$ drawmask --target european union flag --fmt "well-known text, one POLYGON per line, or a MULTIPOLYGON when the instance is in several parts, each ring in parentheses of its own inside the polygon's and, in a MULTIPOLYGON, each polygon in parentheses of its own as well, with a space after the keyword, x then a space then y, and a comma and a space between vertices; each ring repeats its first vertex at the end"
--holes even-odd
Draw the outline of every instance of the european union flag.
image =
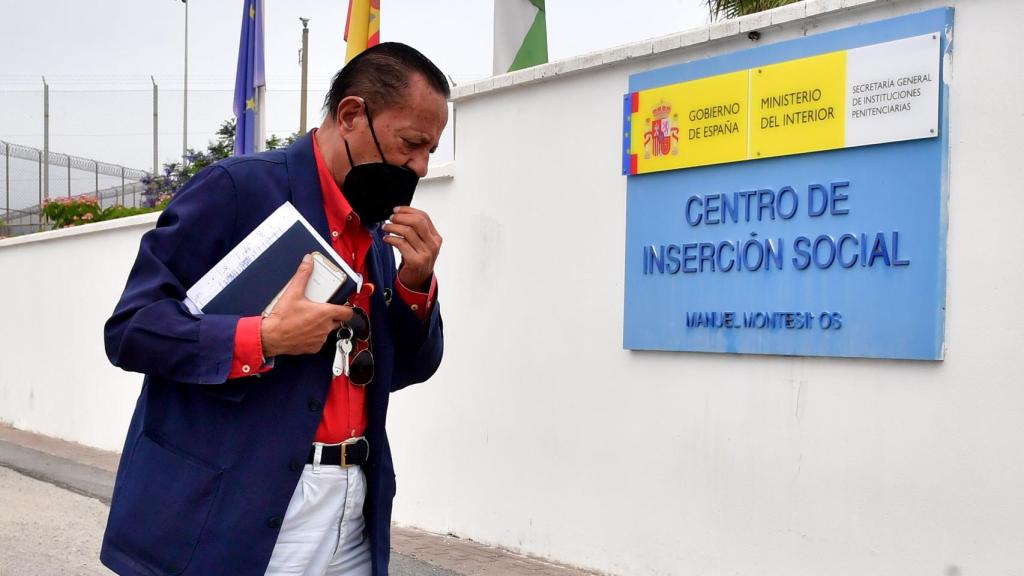
POLYGON ((257 103, 257 89, 265 85, 264 56, 263 0, 245 0, 244 4, 234 98, 234 113, 236 117, 236 129, 234 155, 250 154, 256 151, 257 140, 260 136, 258 127, 257 106, 262 107, 262 102, 257 103))

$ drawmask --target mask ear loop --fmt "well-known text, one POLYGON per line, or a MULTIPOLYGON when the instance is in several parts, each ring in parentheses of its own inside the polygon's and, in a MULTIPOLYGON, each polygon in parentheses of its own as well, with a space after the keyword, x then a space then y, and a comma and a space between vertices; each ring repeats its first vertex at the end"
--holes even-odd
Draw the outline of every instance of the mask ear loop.
POLYGON ((349 145, 347 141, 347 139, 343 139, 344 144, 349 163, 350 163, 350 168, 354 168, 355 166, 350 150, 349 145))
POLYGON ((365 114, 366 114, 371 135, 381 156, 383 163, 389 164, 383 152, 373 126, 372 117, 365 99, 360 98, 363 104, 365 114))
MULTIPOLYGON (((387 162, 375 133, 371 116, 364 98, 357 96, 356 97, 363 105, 372 137, 384 163, 386 164, 387 162)), ((343 139, 348 160, 350 164, 350 168, 354 168, 356 166, 353 159, 347 139, 343 139)))

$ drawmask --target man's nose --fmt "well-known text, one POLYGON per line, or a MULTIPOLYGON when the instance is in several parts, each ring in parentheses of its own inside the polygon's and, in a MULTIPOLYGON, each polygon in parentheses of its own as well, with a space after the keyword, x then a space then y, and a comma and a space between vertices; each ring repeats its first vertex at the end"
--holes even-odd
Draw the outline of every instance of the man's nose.
POLYGON ((418 177, 422 178, 426 176, 429 163, 429 152, 425 151, 417 151, 412 154, 406 163, 405 166, 417 174, 418 177))

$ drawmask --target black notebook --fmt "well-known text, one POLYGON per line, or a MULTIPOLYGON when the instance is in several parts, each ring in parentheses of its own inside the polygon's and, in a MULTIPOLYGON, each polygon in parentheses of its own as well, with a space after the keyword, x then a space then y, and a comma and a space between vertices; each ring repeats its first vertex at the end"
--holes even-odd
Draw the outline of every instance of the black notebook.
POLYGON ((317 252, 334 264, 343 278, 336 292, 322 300, 316 300, 340 304, 345 302, 351 294, 361 288, 362 279, 354 272, 289 203, 285 203, 226 256, 188 291, 189 307, 205 314, 228 314, 244 316, 259 316, 281 291, 293 276, 305 255, 317 252))

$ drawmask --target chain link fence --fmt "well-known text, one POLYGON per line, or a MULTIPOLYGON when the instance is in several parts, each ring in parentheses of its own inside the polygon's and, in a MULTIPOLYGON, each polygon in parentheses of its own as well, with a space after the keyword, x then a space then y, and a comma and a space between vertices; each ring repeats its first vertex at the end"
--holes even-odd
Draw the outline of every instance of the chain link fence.
MULTIPOLYGON (((51 82, 46 100, 44 91, 28 87, 29 83, 5 83, 0 77, 0 236, 13 236, 51 229, 40 209, 47 199, 97 195, 103 209, 118 204, 128 207, 142 206, 154 199, 144 197, 142 180, 153 169, 162 177, 171 163, 181 164, 189 155, 182 153, 184 90, 160 87, 156 94, 150 78, 142 82, 116 77, 94 80, 74 78, 51 82), (44 128, 48 124, 50 156, 44 159, 44 128), (106 158, 110 163, 88 158, 92 156, 106 158), (137 166, 146 170, 127 168, 122 165, 137 166), (52 152, 63 149, 71 154, 52 152)), ((198 76, 188 94, 188 149, 202 151, 214 140, 221 124, 232 117, 233 89, 223 87, 223 79, 198 76)), ((266 133, 283 139, 298 130, 300 90, 279 84, 267 91, 266 133)), ((318 126, 322 117, 320 105, 330 82, 328 78, 312 78, 308 97, 307 128, 318 126)), ((455 113, 450 109, 448 126, 430 163, 437 165, 454 159, 453 125, 455 113)))
POLYGON ((102 209, 116 205, 135 207, 143 205, 145 185, 141 181, 150 175, 145 171, 85 158, 52 152, 47 156, 41 149, 0 141, 0 236, 14 236, 51 229, 41 208, 50 200, 88 196, 97 198, 102 209))

